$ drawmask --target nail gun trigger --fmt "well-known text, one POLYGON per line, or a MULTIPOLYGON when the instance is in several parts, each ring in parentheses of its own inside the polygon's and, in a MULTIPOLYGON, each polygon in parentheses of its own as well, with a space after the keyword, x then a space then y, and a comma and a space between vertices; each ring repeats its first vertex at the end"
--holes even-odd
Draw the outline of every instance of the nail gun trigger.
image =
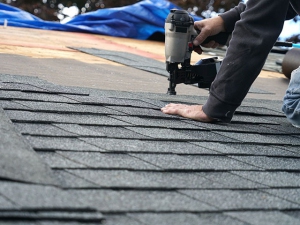
POLYGON ((192 42, 188 42, 188 49, 190 52, 193 51, 194 47, 192 42))

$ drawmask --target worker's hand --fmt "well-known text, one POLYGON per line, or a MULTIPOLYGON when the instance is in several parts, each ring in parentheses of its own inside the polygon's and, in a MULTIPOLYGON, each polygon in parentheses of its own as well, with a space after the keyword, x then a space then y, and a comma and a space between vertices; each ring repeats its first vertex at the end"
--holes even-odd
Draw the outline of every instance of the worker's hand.
MULTIPOLYGON (((208 37, 214 35, 215 35, 221 32, 225 32, 225 27, 223 19, 219 16, 214 17, 209 19, 205 19, 200 21, 196 21, 194 24, 195 29, 201 31, 199 35, 195 38, 193 42, 194 46, 200 46, 203 41, 208 37)), ((217 48, 220 44, 214 41, 211 41, 207 43, 202 45, 203 47, 212 48, 217 48)), ((202 49, 200 48, 196 48, 193 50, 200 54, 202 53, 202 49)))
POLYGON ((216 121, 212 118, 211 118, 204 113, 202 109, 202 105, 191 105, 179 104, 175 104, 171 103, 162 108, 161 111, 166 114, 177 115, 187 118, 199 121, 204 122, 210 123, 216 121))

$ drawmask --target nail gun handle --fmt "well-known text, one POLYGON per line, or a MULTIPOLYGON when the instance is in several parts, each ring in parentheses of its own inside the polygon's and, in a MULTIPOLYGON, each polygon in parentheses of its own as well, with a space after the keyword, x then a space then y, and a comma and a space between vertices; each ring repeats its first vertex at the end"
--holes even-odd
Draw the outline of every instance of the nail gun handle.
POLYGON ((207 37, 202 43, 203 44, 209 43, 209 42, 213 40, 214 41, 220 44, 221 45, 226 45, 229 37, 231 33, 225 32, 221 32, 217 34, 212 36, 207 37))

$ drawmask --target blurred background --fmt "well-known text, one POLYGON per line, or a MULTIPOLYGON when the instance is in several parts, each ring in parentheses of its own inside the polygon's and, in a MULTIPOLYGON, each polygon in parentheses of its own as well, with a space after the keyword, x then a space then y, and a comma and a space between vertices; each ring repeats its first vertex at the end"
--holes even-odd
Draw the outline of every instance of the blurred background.
MULTIPOLYGON (((66 23, 74 17, 78 15, 97 10, 107 8, 120 7, 135 4, 141 0, 0 0, 0 2, 19 8, 47 21, 58 21, 62 23, 66 23)), ((213 17, 234 7, 240 2, 246 2, 246 0, 168 0, 186 10, 187 10, 192 14, 207 18, 213 17)), ((280 38, 285 41, 290 41, 295 43, 300 42, 300 17, 298 16, 291 20, 286 22, 280 38)))
MULTIPOLYGON (((107 8, 120 7, 130 5, 139 2, 139 0, 0 0, 0 2, 14 6, 24 10, 44 20, 53 21, 65 21, 69 18, 81 14, 88 12, 94 11, 100 9, 107 8)), ((169 1, 189 11, 193 14, 206 18, 214 16, 218 13, 226 11, 238 4, 241 0, 171 0, 169 1)))

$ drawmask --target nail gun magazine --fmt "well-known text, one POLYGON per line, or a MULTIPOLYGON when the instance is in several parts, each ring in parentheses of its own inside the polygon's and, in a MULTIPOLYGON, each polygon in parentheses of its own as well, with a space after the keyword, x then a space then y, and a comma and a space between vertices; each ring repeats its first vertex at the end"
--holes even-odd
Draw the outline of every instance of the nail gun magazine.
MULTIPOLYGON (((165 22, 165 47, 166 69, 169 73, 169 86, 167 94, 176 95, 175 89, 177 84, 183 83, 186 84, 194 84, 198 83, 198 88, 209 88, 215 78, 221 64, 222 60, 217 57, 213 57, 201 60, 194 65, 191 65, 191 55, 194 48, 199 46, 193 46, 193 41, 200 31, 194 29, 194 19, 184 10, 172 9, 169 14, 165 22)), ((220 33, 206 39, 203 43, 208 43, 211 39, 222 45, 225 45, 230 35, 229 33, 220 33)))

